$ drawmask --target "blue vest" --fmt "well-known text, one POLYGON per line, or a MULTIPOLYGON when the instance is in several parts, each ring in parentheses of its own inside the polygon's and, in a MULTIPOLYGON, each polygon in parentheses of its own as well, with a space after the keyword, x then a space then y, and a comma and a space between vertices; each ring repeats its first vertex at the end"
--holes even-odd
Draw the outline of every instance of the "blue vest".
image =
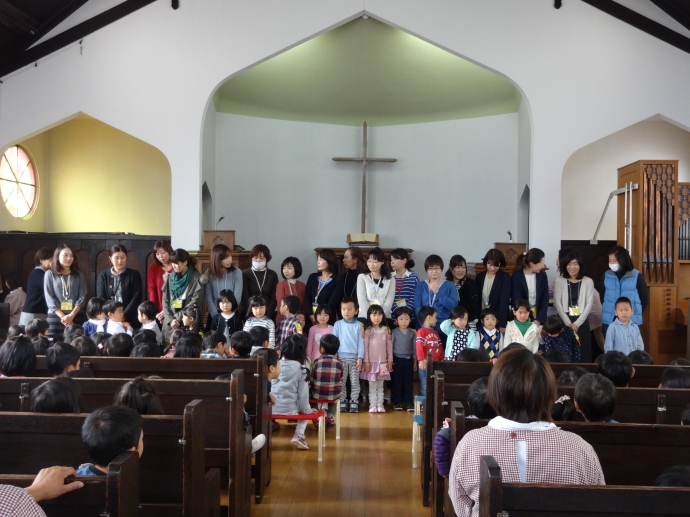
POLYGON ((602 306, 602 324, 609 325, 613 322, 616 300, 621 297, 626 297, 630 299, 632 303, 633 313, 631 321, 638 325, 642 325, 642 313, 643 311, 639 294, 637 290, 638 270, 634 269, 626 273, 620 281, 615 273, 609 270, 604 275, 605 296, 602 306))

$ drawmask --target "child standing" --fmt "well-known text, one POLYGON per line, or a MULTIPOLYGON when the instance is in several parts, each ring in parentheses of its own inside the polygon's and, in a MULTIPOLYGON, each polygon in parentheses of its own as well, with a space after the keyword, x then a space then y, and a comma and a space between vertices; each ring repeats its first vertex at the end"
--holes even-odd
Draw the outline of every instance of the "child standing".
POLYGON ((243 326, 239 315, 237 312, 238 303, 234 294, 231 290, 223 290, 219 292, 216 301, 218 312, 211 318, 209 318, 205 332, 214 331, 222 333, 228 342, 233 333, 243 330, 243 326))
MULTIPOLYGON (((304 365, 306 354, 306 344, 302 335, 292 335, 283 344, 280 373, 279 377, 273 380, 271 392, 276 401, 273 410, 273 414, 285 415, 312 414, 312 409, 309 404, 309 372, 304 365)), ((295 433, 290 441, 299 449, 310 449, 304 436, 307 424, 307 420, 299 420, 297 424, 295 433)))
POLYGON ((500 332, 496 327, 498 323, 498 310, 489 307, 482 310, 480 314, 480 321, 481 325, 478 326, 477 334, 479 343, 479 348, 486 351, 490 360, 496 358, 499 352, 503 347, 503 337, 500 332))
POLYGON ((446 341, 445 350, 445 358, 449 361, 457 361, 459 352, 467 348, 478 349, 478 341, 474 332, 468 328, 468 313, 466 309, 460 305, 451 310, 450 318, 442 322, 440 327, 442 332, 448 336, 446 341))
POLYGON ((393 366, 393 358, 392 343, 390 331, 383 323, 385 315, 382 307, 378 305, 371 305, 367 312, 367 322, 363 337, 364 341, 364 371, 359 374, 361 378, 369 381, 369 391, 370 413, 385 413, 383 388, 385 380, 390 380, 390 372, 393 366))
MULTIPOLYGON (((327 334, 319 341, 320 354, 313 364, 312 387, 312 397, 318 400, 336 400, 340 398, 341 394, 341 385, 343 373, 343 363, 338 359, 337 354, 340 347, 340 343, 337 337, 331 334, 327 334)), ((336 408, 336 403, 330 404, 319 404, 320 409, 327 409, 326 429, 328 429, 336 425, 333 418, 336 408), (327 405, 326 408, 320 406, 327 405)))
POLYGON ((99 297, 95 297, 90 299, 88 303, 87 302, 86 314, 89 319, 82 326, 86 337, 91 337, 94 333, 101 332, 107 332, 107 326, 108 322, 106 314, 103 309, 105 301, 99 297))
POLYGON ((413 317, 413 310, 403 305, 396 310, 396 321, 397 327, 392 330, 393 369, 391 373, 392 387, 391 392, 394 410, 402 411, 402 403, 405 403, 409 412, 414 411, 413 402, 413 381, 414 373, 417 369, 415 358, 415 344, 416 334, 414 330, 409 328, 413 317))
POLYGON ((263 296, 260 295, 256 296, 252 296, 248 302, 248 308, 247 319, 242 330, 248 331, 255 326, 263 326, 269 330, 269 347, 275 349, 275 325, 271 319, 266 316, 267 305, 266 300, 263 296))
POLYGON ((541 327, 530 320, 530 302, 525 299, 520 299, 515 302, 515 307, 513 311, 515 319, 507 324, 505 334, 505 342, 509 343, 521 343, 533 353, 537 353, 539 348, 541 327))
POLYGON ((341 412, 348 412, 347 381, 349 377, 351 385, 351 392, 349 401, 349 412, 358 413, 358 401, 360 392, 359 373, 361 369, 364 356, 364 342, 362 334, 363 330, 361 323, 357 319, 357 302, 354 298, 344 297, 340 307, 343 319, 336 322, 334 326, 333 335, 337 337, 340 342, 339 357, 344 365, 341 386, 341 412))
POLYGON ((418 313, 419 320, 424 326, 416 332, 416 353, 419 367, 420 389, 421 396, 426 396, 427 364, 427 358, 428 352, 432 352, 432 357, 434 361, 442 361, 444 358, 444 351, 441 340, 438 334, 434 329, 437 325, 437 311, 432 307, 426 306, 422 306, 418 313))
POLYGON ((604 348, 605 352, 612 350, 620 351, 627 355, 634 350, 644 350, 644 344, 637 324, 630 320, 634 313, 631 300, 625 297, 621 297, 617 299, 615 306, 615 318, 607 330, 606 335, 604 348))
POLYGON ((283 318, 278 329, 278 335, 275 341, 275 350, 280 353, 282 343, 289 337, 294 334, 303 334, 303 328, 298 321, 295 314, 299 309, 301 304, 299 298, 295 295, 289 295, 284 297, 280 303, 279 312, 283 318))
POLYGON ((107 332, 113 335, 120 333, 126 333, 131 337, 133 334, 133 330, 130 324, 124 321, 124 306, 122 302, 114 301, 109 301, 104 304, 103 309, 108 318, 108 323, 107 332))
POLYGON ((309 331, 307 345, 307 355, 310 360, 315 361, 320 355, 320 340, 326 335, 332 334, 334 327, 328 323, 332 316, 332 312, 329 306, 325 304, 322 304, 317 306, 315 313, 316 325, 312 326, 309 331))
MULTIPOLYGON (((138 306, 138 318, 142 325, 141 330, 150 330, 154 332, 156 336, 156 344, 161 345, 162 343, 162 334, 156 320, 157 311, 157 307, 155 303, 150 301, 145 301, 138 306)), ((87 313, 88 311, 88 305, 87 307, 87 313)))
POLYGON ((579 363, 581 355, 580 348, 580 342, 577 336, 570 327, 565 327, 560 316, 556 315, 552 315, 547 317, 544 327, 546 334, 544 341, 544 352, 555 349, 564 351, 568 356, 568 362, 573 363, 579 363))

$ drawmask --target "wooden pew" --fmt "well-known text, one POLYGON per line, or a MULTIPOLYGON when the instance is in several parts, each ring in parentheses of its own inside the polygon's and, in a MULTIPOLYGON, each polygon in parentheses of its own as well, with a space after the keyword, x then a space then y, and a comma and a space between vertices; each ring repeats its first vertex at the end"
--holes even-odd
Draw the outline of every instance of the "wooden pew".
MULTIPOLYGON (((217 376, 230 373, 237 369, 241 369, 245 372, 244 385, 247 401, 244 408, 250 416, 253 435, 264 434, 266 438, 266 444, 257 454, 252 474, 255 479, 255 503, 261 503, 265 489, 270 484, 271 474, 271 409, 268 405, 267 386, 267 370, 264 353, 260 352, 255 359, 176 359, 97 357, 84 357, 80 368, 92 370, 97 378, 119 378, 132 379, 141 375, 157 375, 165 379, 185 379, 214 380, 217 376)), ((35 377, 49 377, 44 356, 38 356, 35 377)))
MULTIPOLYGON (((425 407, 434 407, 434 377, 433 372, 437 370, 444 372, 447 383, 460 384, 470 384, 479 378, 489 376, 493 365, 488 362, 479 362, 433 361, 432 355, 428 353, 427 364, 427 379, 425 407)), ((433 437, 436 431, 433 420, 433 412, 425 411, 423 417, 422 442, 422 455, 421 482, 423 493, 423 503, 425 507, 429 505, 432 476, 431 455, 433 437)), ((635 375, 630 383, 630 387, 658 387, 663 370, 669 365, 635 365, 635 375)), ((549 363, 557 377, 565 370, 578 366, 583 368, 591 373, 598 373, 597 365, 593 363, 549 363)))
MULTIPOLYGON (((221 475, 221 484, 228 492, 229 517, 249 515, 250 501, 251 457, 251 434, 243 431, 244 372, 238 369, 233 372, 231 381, 150 379, 167 415, 181 415, 187 403, 194 399, 203 400, 207 413, 214 416, 205 422, 206 469, 219 468, 221 475)), ((115 394, 129 380, 123 379, 75 379, 82 391, 82 411, 87 414, 98 408, 112 404, 115 394)), ((29 411, 29 394, 48 378, 9 378, 0 383, 0 403, 7 411, 29 411)))
MULTIPOLYGON (((51 500, 46 500, 39 503, 48 517, 87 517, 106 514, 110 517, 127 517, 139 515, 139 493, 140 489, 139 460, 138 452, 126 452, 109 464, 107 477, 68 477, 67 482, 78 480, 85 484, 82 488, 51 500)), ((36 475, 8 474, 0 474, 0 484, 12 485, 24 488, 29 487, 35 479, 36 475)))
POLYGON ((492 456, 482 456, 480 465, 479 516, 484 517, 494 516, 517 517, 528 516, 532 517, 597 516, 625 517, 637 515, 674 516, 687 515, 690 507, 690 488, 634 486, 543 485, 502 482, 500 467, 492 456))
MULTIPOLYGON (((204 432, 205 414, 203 401, 194 400, 185 407, 184 414, 179 416, 143 416, 144 453, 139 463, 141 483, 140 494, 140 517, 201 517, 218 516, 220 511, 220 474, 216 468, 206 472, 204 461, 204 432)), ((81 429, 87 415, 26 413, 4 412, 0 420, 0 473, 11 474, 34 474, 42 468, 54 465, 78 465, 89 462, 88 454, 81 440, 81 429)))

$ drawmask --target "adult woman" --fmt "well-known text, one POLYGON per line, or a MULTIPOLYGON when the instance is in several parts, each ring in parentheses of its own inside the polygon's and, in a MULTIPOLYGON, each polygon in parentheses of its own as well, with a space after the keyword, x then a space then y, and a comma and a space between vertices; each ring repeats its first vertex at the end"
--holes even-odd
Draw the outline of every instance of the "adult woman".
POLYGON ((357 296, 359 307, 359 319, 366 319, 369 307, 374 304, 379 305, 383 308, 384 314, 386 318, 390 318, 395 292, 394 283, 391 279, 390 267, 385 263, 385 255, 381 248, 377 247, 369 251, 366 262, 369 272, 359 274, 357 282, 357 296))
POLYGON ((112 265, 110 269, 101 272, 97 281, 97 297, 107 300, 114 300, 123 302, 125 321, 137 330, 141 325, 138 319, 138 307, 142 300, 142 280, 139 272, 126 267, 127 261, 127 250, 124 245, 118 244, 112 246, 109 251, 109 259, 112 265))
POLYGON ((25 325, 30 321, 34 319, 46 319, 48 310, 45 297, 44 288, 44 280, 45 274, 51 267, 54 250, 44 247, 36 252, 34 259, 35 267, 29 276, 27 283, 26 297, 19 322, 20 325, 25 325))
POLYGON ((478 273, 475 279, 481 298, 481 309, 489 308, 489 307, 497 311, 498 315, 498 327, 501 333, 505 333, 505 329, 507 322, 509 303, 511 292, 511 276, 502 270, 506 263, 504 255, 499 249, 490 249, 483 258, 483 263, 487 271, 478 273))
POLYGON ((479 464, 481 455, 492 455, 500 466, 504 483, 560 484, 575 485, 605 485, 602 469, 594 449, 578 435, 561 430, 553 424, 550 413, 557 396, 556 378, 548 364, 541 356, 522 347, 502 353, 491 371, 488 387, 488 401, 498 415, 485 427, 467 432, 457 447, 452 462, 449 478, 449 494, 456 513, 459 517, 479 514, 479 464))
POLYGON ((317 272, 310 274, 307 280, 304 293, 304 300, 303 304, 305 313, 308 314, 312 324, 316 324, 314 313, 318 305, 323 304, 329 305, 331 309, 331 315, 329 318, 329 324, 334 326, 339 308, 340 299, 339 292, 336 287, 335 273, 337 270, 337 257, 335 253, 332 249, 325 248, 319 251, 317 255, 317 272))
POLYGON ((441 323, 449 317, 451 310, 458 305, 457 292, 454 285, 442 278, 442 273, 444 266, 442 258, 437 255, 431 255, 426 258, 424 265, 425 270, 428 276, 428 280, 419 282, 416 288, 415 295, 415 310, 419 324, 423 325, 424 322, 419 319, 419 311, 424 306, 433 307, 437 312, 437 322, 435 328, 444 344, 447 338, 446 334, 440 331, 441 323))
POLYGON ((4 303, 9 304, 9 326, 11 327, 19 324, 20 319, 25 303, 26 295, 22 289, 21 276, 16 271, 11 271, 6 275, 5 282, 5 286, 9 292, 5 299, 4 303))
POLYGON ((414 303, 414 297, 417 285, 420 281, 419 275, 411 271, 415 264, 414 260, 409 257, 408 251, 402 248, 397 248, 392 251, 390 255, 390 264, 393 271, 392 276, 395 281, 395 292, 393 304, 391 312, 391 320, 395 320, 396 316, 396 310, 400 307, 406 306, 412 311, 413 317, 411 324, 411 328, 416 328, 416 312, 414 303))
POLYGON ((458 305, 464 307, 468 313, 468 320, 470 328, 475 329, 481 310, 481 299, 479 290, 475 281, 467 276, 467 264, 465 258, 461 255, 453 255, 450 260, 449 267, 445 274, 446 279, 454 283, 457 291, 459 301, 458 305))
POLYGON ((163 330, 164 342, 168 343, 173 330, 182 326, 182 310, 188 306, 194 306, 201 307, 201 303, 204 298, 204 286, 208 279, 205 275, 201 275, 195 268, 196 261, 185 249, 177 249, 169 256, 174 268, 172 274, 166 273, 162 291, 163 295, 163 308, 165 315, 163 330))
MULTIPOLYGON (((217 300, 219 292, 223 290, 228 290, 232 291, 236 298, 241 298, 243 290, 243 285, 242 272, 234 266, 231 251, 225 244, 216 244, 211 251, 209 268, 205 273, 208 277, 209 281, 205 288, 205 296, 206 306, 209 313, 209 322, 218 312, 218 302, 217 300)), ((236 310, 237 306, 232 308, 236 310)))
POLYGON ((545 265, 545 255, 543 251, 537 248, 531 248, 522 256, 518 257, 515 268, 511 278, 512 290, 511 289, 513 303, 521 299, 528 300, 533 318, 533 323, 538 326, 542 325, 546 320, 547 316, 549 301, 548 278, 544 271, 545 265))
MULTIPOLYGON (((306 284, 298 280, 301 276, 303 272, 301 262, 297 257, 288 257, 281 263, 281 274, 284 280, 278 283, 276 289, 276 306, 279 308, 284 297, 291 295, 297 296, 300 302, 300 306, 304 305, 306 284)), ((282 314, 278 313, 276 321, 277 326, 284 317, 282 314)), ((310 312, 305 313, 310 315, 310 312)))
POLYGON ((609 269, 602 275, 599 292, 602 305, 602 327, 605 336, 608 327, 613 321, 616 300, 620 297, 626 297, 630 299, 633 307, 633 314, 630 320, 639 325, 643 324, 642 314, 649 302, 649 294, 647 285, 643 276, 635 269, 631 258, 627 250, 621 246, 614 246, 609 251, 609 269))
POLYGON ((248 301, 252 296, 263 295, 266 300, 267 310, 265 315, 272 319, 275 319, 276 313, 276 289, 278 282, 278 277, 275 271, 268 269, 267 265, 270 261, 272 257, 269 248, 263 244, 256 244, 251 251, 252 267, 242 271, 243 279, 243 287, 242 302, 243 310, 247 308, 248 301))
MULTIPOLYGON (((338 305, 344 297, 357 298, 357 280, 359 275, 368 272, 368 270, 362 250, 356 247, 351 247, 345 250, 343 257, 343 265, 346 271, 337 277, 337 282, 339 294, 338 305)), ((339 315, 339 306, 337 313, 339 315)))
POLYGON ((173 252, 170 242, 166 240, 158 240, 154 245, 153 249, 154 257, 154 261, 149 267, 147 274, 147 284, 148 300, 154 302, 158 307, 158 313, 156 317, 161 324, 164 320, 163 303, 162 289, 164 282, 164 275, 172 273, 173 265, 170 260, 170 256, 173 252))
POLYGON ((48 334, 57 340, 62 338, 65 327, 74 323, 79 324, 85 321, 84 314, 79 311, 85 306, 87 289, 86 280, 83 273, 78 268, 78 262, 71 249, 65 244, 61 244, 55 249, 50 270, 45 273, 44 280, 44 294, 48 309, 47 318, 49 325, 48 334))
POLYGON ((570 326, 579 337, 581 348, 581 363, 592 363, 591 333, 588 319, 593 306, 594 286, 592 279, 584 275, 583 259, 580 253, 576 251, 570 251, 560 262, 560 276, 556 279, 554 287, 554 305, 564 325, 570 326))

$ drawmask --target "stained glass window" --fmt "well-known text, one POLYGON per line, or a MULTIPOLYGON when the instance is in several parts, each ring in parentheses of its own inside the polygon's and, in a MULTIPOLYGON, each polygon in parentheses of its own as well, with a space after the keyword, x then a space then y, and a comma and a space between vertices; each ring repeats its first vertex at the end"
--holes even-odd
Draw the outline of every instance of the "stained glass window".
POLYGON ((37 182, 33 163, 26 152, 21 147, 15 146, 10 148, 4 153, 0 162, 0 190, 4 204, 12 215, 18 218, 26 218, 31 215, 35 207, 37 199, 37 182))

